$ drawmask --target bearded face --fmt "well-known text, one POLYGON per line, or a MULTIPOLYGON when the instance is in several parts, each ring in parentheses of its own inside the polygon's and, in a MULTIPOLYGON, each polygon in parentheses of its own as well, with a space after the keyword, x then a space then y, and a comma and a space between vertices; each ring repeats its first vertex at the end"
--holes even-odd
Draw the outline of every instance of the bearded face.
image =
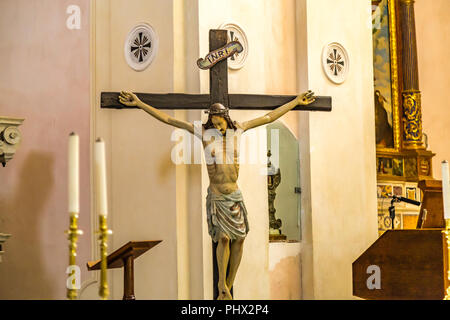
POLYGON ((219 103, 214 103, 207 112, 209 114, 208 121, 204 124, 204 128, 207 129, 215 128, 223 135, 225 135, 227 129, 231 129, 236 130, 236 127, 233 122, 229 116, 228 112, 228 108, 219 103))
POLYGON ((225 135, 228 125, 227 121, 221 116, 219 116, 215 115, 211 117, 211 121, 215 129, 216 129, 223 135, 225 135))

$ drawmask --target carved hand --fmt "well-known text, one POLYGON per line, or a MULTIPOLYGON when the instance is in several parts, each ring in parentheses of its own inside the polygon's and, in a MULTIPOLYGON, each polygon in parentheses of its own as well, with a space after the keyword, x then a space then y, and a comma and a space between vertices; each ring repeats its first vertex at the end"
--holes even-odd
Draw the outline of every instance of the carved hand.
POLYGON ((302 94, 297 97, 297 101, 298 105, 307 105, 315 101, 315 99, 314 92, 313 92, 310 90, 306 91, 308 92, 302 94))
POLYGON ((138 106, 142 103, 141 101, 134 93, 126 91, 122 91, 119 96, 119 101, 126 106, 132 107, 136 106, 140 107, 138 106))

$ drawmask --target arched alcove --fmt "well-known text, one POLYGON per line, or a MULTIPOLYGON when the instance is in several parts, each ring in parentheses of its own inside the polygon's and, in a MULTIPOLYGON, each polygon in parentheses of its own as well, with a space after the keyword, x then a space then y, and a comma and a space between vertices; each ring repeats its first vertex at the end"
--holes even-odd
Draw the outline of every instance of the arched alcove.
POLYGON ((281 121, 277 121, 266 126, 267 134, 267 149, 271 151, 272 156, 269 158, 272 164, 276 169, 280 168, 281 179, 280 183, 276 189, 276 196, 274 201, 275 213, 275 218, 282 221, 281 231, 286 237, 286 241, 300 241, 301 237, 300 212, 301 201, 299 192, 300 182, 299 143, 297 139, 288 128, 281 121))

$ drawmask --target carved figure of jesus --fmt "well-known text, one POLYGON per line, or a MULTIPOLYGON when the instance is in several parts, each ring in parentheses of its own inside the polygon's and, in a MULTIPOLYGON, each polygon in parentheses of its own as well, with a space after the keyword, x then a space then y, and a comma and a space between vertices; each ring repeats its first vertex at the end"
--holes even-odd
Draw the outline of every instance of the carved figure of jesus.
POLYGON ((205 154, 207 169, 210 182, 206 202, 208 225, 208 229, 213 241, 217 243, 216 256, 219 276, 218 285, 219 292, 218 300, 231 300, 232 296, 230 292, 242 257, 244 240, 249 230, 247 213, 242 194, 237 184, 239 172, 239 135, 248 130, 273 122, 298 105, 307 105, 315 101, 314 93, 309 91, 300 95, 291 101, 260 117, 241 123, 230 119, 228 108, 219 103, 215 103, 210 106, 208 120, 202 126, 201 130, 195 130, 193 124, 185 121, 174 118, 163 112, 142 102, 135 94, 123 90, 119 97, 119 101, 126 106, 133 107, 138 107, 157 119, 169 125, 186 130, 201 139, 205 154))

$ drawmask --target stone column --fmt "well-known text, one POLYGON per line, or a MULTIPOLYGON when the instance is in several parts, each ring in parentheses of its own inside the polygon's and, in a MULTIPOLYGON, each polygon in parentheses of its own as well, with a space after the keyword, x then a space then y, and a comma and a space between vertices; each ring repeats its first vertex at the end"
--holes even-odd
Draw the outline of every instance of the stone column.
POLYGON ((399 0, 400 29, 401 29, 402 54, 403 84, 402 96, 403 100, 403 149, 424 149, 422 138, 422 123, 421 94, 419 88, 417 52, 414 7, 414 0, 399 0))

